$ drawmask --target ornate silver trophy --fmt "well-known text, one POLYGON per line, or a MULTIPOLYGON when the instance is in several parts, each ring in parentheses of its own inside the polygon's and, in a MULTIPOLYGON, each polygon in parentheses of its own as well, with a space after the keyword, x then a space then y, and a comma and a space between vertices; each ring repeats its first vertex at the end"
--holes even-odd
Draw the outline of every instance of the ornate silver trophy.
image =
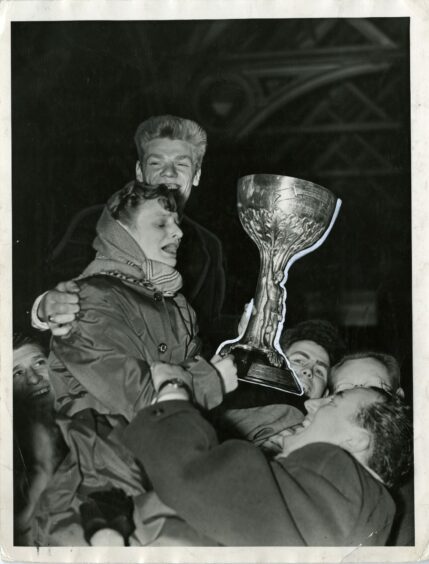
POLYGON ((236 361, 239 380, 300 395, 304 393, 299 382, 279 344, 279 339, 286 319, 286 282, 291 265, 298 259, 319 247, 327 237, 337 217, 341 203, 329 190, 311 182, 291 177, 266 174, 245 176, 238 181, 238 211, 240 220, 246 232, 257 245, 260 255, 260 268, 256 291, 248 325, 243 334, 236 339, 222 343, 217 352, 222 355, 232 352, 236 361))

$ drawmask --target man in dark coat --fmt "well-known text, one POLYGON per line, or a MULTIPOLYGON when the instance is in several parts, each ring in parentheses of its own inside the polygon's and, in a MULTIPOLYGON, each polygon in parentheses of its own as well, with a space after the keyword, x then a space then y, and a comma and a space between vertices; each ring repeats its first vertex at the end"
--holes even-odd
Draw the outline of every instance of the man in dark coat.
MULTIPOLYGON (((188 199, 193 188, 199 184, 203 159, 207 144, 206 132, 196 122, 175 116, 165 115, 150 117, 138 126, 135 136, 138 159, 136 166, 136 179, 149 184, 166 184, 179 191, 184 201, 188 199), (190 148, 191 158, 181 150, 184 143, 190 148)), ((183 293, 196 311, 201 334, 205 342, 210 338, 221 311, 224 297, 225 280, 221 242, 215 235, 185 215, 180 226, 184 232, 184 241, 179 256, 179 268, 184 280, 183 293)), ((91 244, 95 234, 95 226, 103 206, 92 206, 80 212, 72 221, 63 238, 57 245, 48 261, 52 279, 64 279, 76 277, 94 256, 91 244)), ((46 330, 49 326, 39 322, 48 322, 53 333, 58 336, 66 334, 71 328, 70 323, 79 308, 77 295, 78 289, 72 282, 59 284, 56 289, 47 293, 42 301, 36 301, 32 317, 33 327, 46 330)))
POLYGON ((245 441, 231 440, 219 444, 214 429, 187 400, 187 390, 178 382, 164 383, 156 404, 141 411, 124 433, 124 442, 143 465, 159 497, 196 530, 213 539, 214 543, 229 546, 332 546, 385 545, 395 515, 395 505, 387 489, 408 469, 411 458, 411 424, 409 410, 400 398, 374 388, 348 390, 331 397, 307 401, 308 414, 301 430, 292 436, 285 431, 282 452, 270 462, 257 447, 245 441))

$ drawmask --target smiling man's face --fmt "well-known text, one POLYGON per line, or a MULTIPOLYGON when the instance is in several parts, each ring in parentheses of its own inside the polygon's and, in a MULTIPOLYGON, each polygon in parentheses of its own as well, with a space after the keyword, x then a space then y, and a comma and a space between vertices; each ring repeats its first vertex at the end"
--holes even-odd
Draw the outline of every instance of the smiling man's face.
POLYGON ((137 164, 137 179, 151 185, 166 184, 179 191, 185 201, 189 198, 193 186, 197 186, 199 182, 201 171, 196 159, 195 150, 189 142, 180 139, 156 138, 145 144, 143 162, 137 164))
POLYGON ((329 356, 326 350, 321 346, 315 342, 310 340, 301 340, 293 343, 286 349, 286 355, 296 375, 304 388, 304 393, 311 399, 321 397, 326 389, 330 362, 329 356))
POLYGON ((15 399, 20 400, 34 402, 35 404, 48 403, 52 403, 53 399, 53 395, 48 376, 48 368, 46 356, 38 345, 34 343, 30 343, 13 350, 13 391, 15 399))

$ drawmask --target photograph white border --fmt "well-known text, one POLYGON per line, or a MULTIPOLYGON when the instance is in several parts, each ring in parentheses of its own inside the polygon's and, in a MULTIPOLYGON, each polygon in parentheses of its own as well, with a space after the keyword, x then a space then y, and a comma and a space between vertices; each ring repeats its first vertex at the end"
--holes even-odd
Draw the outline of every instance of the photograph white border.
POLYGON ((425 0, 372 0, 109 0, 0 0, 0 71, 1 75, 0 108, 1 137, 0 142, 1 207, 0 236, 0 330, 1 410, 0 445, 2 456, 0 480, 0 539, 2 560, 24 562, 210 562, 409 562, 429 560, 429 415, 429 376, 425 373, 429 363, 428 317, 429 261, 428 181, 429 160, 429 2, 425 0), (412 205, 413 303, 413 322, 415 469, 416 547, 275 548, 271 547, 231 548, 105 548, 24 548, 12 546, 12 400, 12 349, 11 345, 12 325, 11 150, 11 43, 10 22, 15 21, 127 20, 242 19, 265 18, 316 18, 321 17, 409 17, 411 30, 412 205))

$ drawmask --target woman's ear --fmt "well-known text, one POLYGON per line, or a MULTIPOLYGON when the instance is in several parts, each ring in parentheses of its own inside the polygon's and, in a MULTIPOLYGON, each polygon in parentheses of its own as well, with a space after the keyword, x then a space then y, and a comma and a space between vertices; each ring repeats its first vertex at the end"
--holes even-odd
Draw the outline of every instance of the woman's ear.
POLYGON ((135 169, 136 171, 136 180, 142 183, 144 182, 143 175, 143 173, 141 163, 142 162, 138 161, 137 160, 135 169))

